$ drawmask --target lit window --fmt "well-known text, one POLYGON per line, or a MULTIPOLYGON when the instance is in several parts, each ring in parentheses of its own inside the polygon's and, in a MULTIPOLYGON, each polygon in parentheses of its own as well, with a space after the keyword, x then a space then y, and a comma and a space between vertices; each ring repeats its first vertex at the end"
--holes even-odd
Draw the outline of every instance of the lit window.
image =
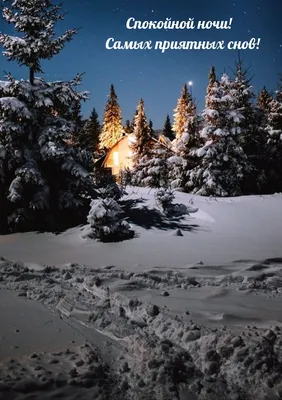
POLYGON ((118 166, 119 162, 118 152, 114 152, 113 155, 114 165, 118 166))

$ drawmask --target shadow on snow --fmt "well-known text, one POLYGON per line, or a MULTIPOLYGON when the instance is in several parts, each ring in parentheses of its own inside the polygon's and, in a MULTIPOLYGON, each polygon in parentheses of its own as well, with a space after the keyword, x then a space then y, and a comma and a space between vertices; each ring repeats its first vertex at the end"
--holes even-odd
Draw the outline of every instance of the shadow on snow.
POLYGON ((141 199, 131 200, 120 201, 120 204, 124 211, 126 215, 128 222, 146 229, 150 229, 155 228, 162 230, 175 230, 179 229, 184 231, 193 232, 199 231, 200 230, 205 230, 197 224, 189 224, 184 220, 187 215, 178 216, 170 215, 166 215, 157 209, 151 209, 146 206, 136 207, 139 203, 145 202, 141 199))

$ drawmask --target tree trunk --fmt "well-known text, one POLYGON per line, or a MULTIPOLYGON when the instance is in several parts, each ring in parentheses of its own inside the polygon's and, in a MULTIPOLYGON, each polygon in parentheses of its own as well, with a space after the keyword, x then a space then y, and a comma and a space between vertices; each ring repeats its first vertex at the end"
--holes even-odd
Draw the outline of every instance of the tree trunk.
POLYGON ((32 68, 30 68, 30 78, 29 78, 31 85, 34 85, 34 69, 32 68))

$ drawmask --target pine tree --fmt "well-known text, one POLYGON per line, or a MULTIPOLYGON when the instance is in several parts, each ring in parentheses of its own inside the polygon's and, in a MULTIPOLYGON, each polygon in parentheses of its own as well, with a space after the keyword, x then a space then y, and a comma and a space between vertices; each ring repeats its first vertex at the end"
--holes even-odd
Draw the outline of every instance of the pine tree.
POLYGON ((164 126, 163 131, 163 135, 169 139, 171 141, 173 141, 175 138, 174 132, 173 132, 171 123, 169 115, 167 113, 167 115, 164 126))
POLYGON ((267 135, 267 139, 266 150, 268 160, 267 179, 267 190, 269 193, 280 192, 282 191, 282 88, 280 87, 276 94, 275 98, 269 103, 269 111, 268 115, 267 122, 265 129, 267 135))
POLYGON ((196 113, 196 108, 191 96, 188 91, 187 85, 185 84, 182 90, 181 96, 178 101, 176 109, 175 109, 173 129, 176 135, 176 139, 177 139, 181 138, 184 132, 188 122, 190 118, 194 118, 196 113))
POLYGON ((265 135, 260 126, 260 113, 259 109, 255 107, 254 102, 255 97, 251 83, 251 78, 248 77, 249 69, 244 68, 243 61, 239 58, 236 67, 234 85, 233 85, 237 95, 237 108, 243 117, 238 125, 241 131, 240 136, 240 143, 244 151, 253 167, 249 175, 246 174, 242 182, 242 190, 243 194, 254 194, 261 193, 263 187, 265 183, 265 173, 264 168, 266 160, 265 159, 265 135))
POLYGON ((27 66, 30 72, 29 81, 33 86, 35 73, 42 73, 41 60, 49 59, 60 52, 63 48, 66 42, 70 42, 78 30, 74 29, 68 30, 59 37, 55 37, 55 31, 54 29, 55 23, 64 17, 60 12, 60 6, 55 5, 49 0, 14 0, 10 8, 6 7, 3 8, 3 17, 6 22, 14 25, 14 30, 23 34, 21 37, 13 37, 9 35, 1 33, 0 38, 0 44, 5 48, 4 55, 11 61, 16 61, 18 64, 27 66))
POLYGON ((210 102, 210 97, 213 91, 214 87, 217 82, 216 74, 214 65, 212 66, 209 73, 209 82, 207 87, 206 96, 206 108, 208 108, 210 107, 209 100, 210 102))
POLYGON ((150 118, 148 126, 149 130, 149 134, 152 138, 153 137, 155 136, 155 132, 153 128, 153 123, 151 119, 150 118))
POLYGON ((34 77, 37 72, 42 73, 41 59, 49 59, 60 52, 77 31, 71 30, 56 38, 55 33, 55 23, 63 18, 59 6, 55 6, 48 0, 14 0, 11 6, 3 8, 3 17, 9 23, 14 25, 14 30, 21 33, 21 38, 0 33, 0 44, 4 47, 7 58, 29 68, 29 81, 17 80, 9 75, 6 81, 0 81, 0 208, 0 232, 34 229, 41 229, 61 227, 66 223, 75 223, 82 217, 86 219, 91 196, 95 196, 92 180, 88 172, 89 160, 86 154, 68 145, 76 125, 71 118, 60 111, 75 108, 78 102, 87 98, 86 93, 78 93, 75 89, 82 82, 79 74, 71 82, 45 82, 44 79, 34 77))
POLYGON ((149 128, 146 117, 145 113, 144 102, 142 98, 137 107, 137 112, 135 117, 134 132, 133 131, 134 138, 132 142, 131 146, 133 153, 133 159, 135 164, 144 156, 150 154, 151 150, 151 138, 149 134, 149 128))
POLYGON ((207 93, 206 104, 210 106, 203 111, 203 115, 205 119, 206 125, 200 133, 205 142, 203 146, 197 150, 197 154, 200 159, 200 164, 195 167, 189 174, 190 179, 189 184, 194 193, 202 195, 223 196, 233 196, 241 194, 241 184, 245 174, 251 167, 245 154, 240 145, 240 130, 239 125, 243 118, 242 114, 238 111, 239 97, 239 93, 234 82, 230 80, 225 73, 219 83, 214 79, 214 83, 209 85, 209 89, 207 93))
POLYGON ((131 127, 131 133, 135 132, 134 131, 135 123, 135 119, 138 113, 138 109, 136 109, 130 125, 131 127))
POLYGON ((272 97, 268 91, 267 90, 265 86, 264 86, 262 90, 259 92, 257 100, 257 107, 261 110, 266 113, 268 113, 270 109, 270 103, 272 99, 272 97))
POLYGON ((70 119, 73 121, 74 125, 73 133, 71 138, 69 142, 70 144, 75 146, 79 144, 79 136, 82 128, 84 124, 83 118, 81 112, 81 101, 76 101, 72 109, 68 109, 64 114, 65 118, 70 119))
POLYGON ((80 131, 78 137, 78 144, 81 148, 86 150, 92 153, 92 154, 98 151, 99 145, 99 136, 101 132, 101 128, 97 112, 95 108, 94 107, 89 118, 85 123, 83 127, 80 131))
POLYGON ((125 123, 124 130, 125 134, 129 135, 130 134, 133 132, 131 124, 129 120, 126 120, 126 125, 125 123))
POLYGON ((172 143, 172 149, 176 156, 169 158, 169 178, 171 182, 171 186, 174 188, 180 188, 184 191, 190 191, 189 180, 189 171, 194 168, 195 168, 198 162, 198 158, 195 153, 196 149, 200 146, 201 142, 199 134, 199 122, 197 116, 194 116, 194 118, 189 118, 187 125, 183 134, 181 138, 175 139, 172 143))
POLYGON ((102 131, 100 137, 100 148, 107 150, 113 147, 114 144, 118 142, 123 135, 123 130, 121 114, 121 110, 119 105, 117 101, 117 96, 115 92, 114 86, 112 83, 110 90, 109 98, 107 102, 105 110, 102 131))

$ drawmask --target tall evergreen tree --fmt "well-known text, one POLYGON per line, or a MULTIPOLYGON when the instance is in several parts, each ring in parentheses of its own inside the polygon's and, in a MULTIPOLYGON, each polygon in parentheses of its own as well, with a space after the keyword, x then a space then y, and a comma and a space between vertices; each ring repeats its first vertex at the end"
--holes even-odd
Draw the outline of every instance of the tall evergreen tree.
POLYGON ((133 158, 135 165, 139 159, 146 155, 150 154, 151 150, 151 138, 149 132, 149 128, 146 117, 143 98, 141 99, 137 107, 137 113, 135 117, 134 132, 133 131, 134 138, 131 145, 133 153, 133 158))
POLYGON ((249 175, 246 174, 242 182, 242 190, 244 194, 253 194, 260 193, 265 183, 265 173, 264 169, 265 163, 265 135, 260 126, 260 111, 255 107, 254 100, 255 97, 249 76, 249 69, 244 68, 243 62, 240 58, 236 64, 235 76, 233 85, 237 95, 237 108, 243 117, 238 125, 241 130, 240 139, 240 143, 244 151, 253 167, 249 175))
POLYGON ((57 21, 62 19, 63 15, 60 12, 60 6, 55 5, 49 0, 14 0, 10 8, 6 7, 3 8, 3 17, 6 22, 14 25, 15 31, 24 34, 20 37, 13 37, 9 35, 1 33, 0 38, 0 44, 5 48, 4 55, 11 61, 16 61, 18 64, 27 66, 29 69, 29 80, 32 85, 34 84, 34 78, 36 73, 42 73, 41 60, 49 59, 60 52, 66 43, 72 40, 73 36, 77 33, 76 29, 68 30, 60 36, 56 37, 54 28, 57 21))
POLYGON ((155 132, 153 127, 153 123, 151 119, 150 118, 148 126, 149 130, 149 134, 152 138, 153 137, 155 136, 155 132))
POLYGON ((266 87, 264 86, 262 90, 259 92, 257 100, 257 107, 261 110, 266 113, 268 113, 270 109, 270 103, 272 99, 272 98, 271 94, 267 91, 266 87))
POLYGON ((225 196, 233 196, 241 194, 241 184, 245 173, 247 173, 251 167, 245 154, 240 145, 240 134, 241 130, 239 125, 243 117, 238 109, 239 97, 239 93, 234 83, 224 74, 220 82, 215 81, 209 87, 207 94, 206 104, 210 106, 203 111, 203 115, 205 119, 206 125, 200 133, 202 137, 205 141, 204 145, 197 150, 197 154, 200 158, 200 163, 189 174, 191 188, 194 193, 202 195, 225 196))
POLYGON ((0 233, 19 230, 55 228, 55 222, 63 223, 69 221, 75 222, 75 218, 86 217, 89 205, 89 198, 95 195, 92 180, 87 170, 89 163, 86 154, 68 145, 75 128, 74 122, 70 116, 59 112, 68 108, 72 111, 79 102, 87 97, 85 93, 78 93, 75 89, 81 82, 80 74, 69 82, 45 82, 44 79, 34 77, 37 72, 42 73, 41 60, 51 58, 62 50, 66 42, 70 41, 77 30, 70 30, 58 37, 54 34, 56 21, 64 19, 59 6, 55 6, 48 0, 14 0, 10 7, 3 7, 3 19, 13 25, 15 31, 20 32, 21 38, 0 33, 0 42, 8 59, 15 61, 29 68, 29 81, 16 80, 10 75, 6 81, 0 81, 0 233))
POLYGON ((80 131, 78 137, 78 144, 81 148, 86 150, 92 153, 92 154, 97 151, 98 151, 99 145, 99 137, 101 132, 101 128, 97 112, 95 108, 94 107, 89 118, 85 123, 84 125, 80 131))
POLYGON ((115 92, 114 86, 112 83, 110 90, 109 98, 107 102, 104 114, 104 118, 103 122, 102 131, 100 137, 100 148, 107 150, 113 147, 113 146, 123 135, 123 128, 122 123, 121 110, 117 100, 117 96, 115 92))
POLYGON ((124 130, 125 134, 129 135, 130 134, 133 132, 132 127, 130 121, 131 120, 126 120, 126 125, 125 123, 124 130))
POLYGON ((164 126, 163 131, 163 135, 166 137, 171 141, 172 141, 176 138, 175 137, 172 127, 169 115, 167 113, 167 115, 164 126))
POLYGON ((181 95, 181 96, 178 101, 176 109, 175 109, 173 129, 176 135, 176 139, 180 139, 183 134, 187 125, 189 118, 194 118, 196 113, 196 107, 193 101, 191 96, 188 91, 187 85, 185 84, 182 90, 181 95))
POLYGON ((217 81, 216 75, 215 68, 216 67, 212 66, 209 73, 209 81, 206 92, 206 108, 209 108, 210 106, 209 102, 211 101, 211 96, 214 89, 214 87, 217 81))
POLYGON ((134 115, 132 119, 131 123, 130 127, 131 125, 131 133, 135 132, 134 131, 135 123, 135 119, 138 113, 138 109, 136 109, 134 115))
POLYGON ((269 103, 269 111, 265 130, 267 135, 267 143, 266 147, 268 159, 267 184, 267 190, 269 193, 280 192, 282 191, 282 87, 280 87, 276 94, 275 98, 269 103))

